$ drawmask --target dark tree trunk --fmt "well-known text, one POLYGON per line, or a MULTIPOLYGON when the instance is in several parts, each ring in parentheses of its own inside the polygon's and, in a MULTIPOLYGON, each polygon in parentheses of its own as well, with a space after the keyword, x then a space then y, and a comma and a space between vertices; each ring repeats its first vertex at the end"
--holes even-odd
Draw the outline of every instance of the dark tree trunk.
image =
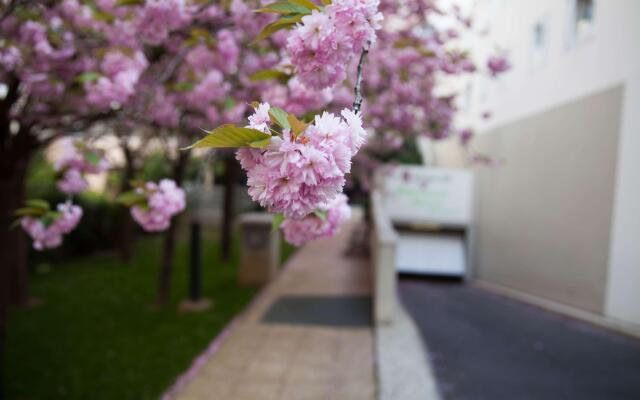
MULTIPOLYGON (((176 242, 177 228, 177 218, 175 218, 166 232, 164 236, 158 289, 156 299, 156 305, 159 306, 165 305, 169 301, 171 281, 176 242)), ((178 186, 182 183, 186 166, 189 158, 189 153, 185 151, 180 151, 173 169, 173 178, 178 186)))
POLYGON ((4 354, 7 321, 10 303, 20 303, 21 296, 26 303, 28 295, 26 275, 26 258, 25 239, 21 231, 9 229, 14 217, 12 212, 24 201, 26 171, 32 150, 25 129, 13 136, 10 128, 11 124, 10 110, 19 97, 19 78, 9 73, 6 77, 7 92, 3 99, 0 99, 0 399, 4 398, 4 385, 2 380, 4 376, 4 354), (19 281, 20 276, 26 278, 19 281), (23 270, 25 273, 16 273, 23 270))
MULTIPOLYGON (((29 137, 26 132, 21 132, 12 137, 8 129, 7 121, 3 119, 0 123, 0 380, 2 379, 2 373, 8 313, 11 305, 26 305, 29 299, 27 257, 27 238, 20 228, 9 229, 15 219, 14 214, 15 209, 21 207, 24 203, 25 197, 27 170, 29 162, 35 147, 31 142, 33 138, 29 137)), ((4 384, 0 381, 0 399, 3 395, 4 384)))
MULTIPOLYGON (((128 208, 124 207, 121 207, 120 218, 120 235, 119 252, 123 261, 130 262, 132 257, 132 251, 136 237, 135 225, 128 208)), ((135 175, 134 156, 131 150, 125 142, 122 147, 122 149, 124 154, 125 162, 120 191, 121 193, 131 189, 131 181, 135 175)))
POLYGON ((232 232, 234 208, 234 196, 235 184, 238 170, 237 163, 233 154, 229 154, 225 159, 225 179, 224 183, 225 189, 224 195, 223 214, 221 244, 221 251, 220 255, 221 261, 228 261, 231 255, 232 239, 232 232))
POLYGON ((4 98, 0 100, 0 325, 4 327, 8 305, 13 304, 22 305, 28 302, 28 279, 26 257, 26 242, 24 234, 18 229, 8 230, 14 219, 13 211, 24 203, 27 168, 32 154, 36 147, 36 139, 30 135, 28 128, 24 127, 17 132, 11 133, 10 109, 19 97, 19 79, 13 75, 7 75, 7 92, 4 98))
POLYGON ((1 296, 4 298, 0 303, 14 305, 26 305, 29 299, 28 290, 27 245, 26 237, 20 228, 8 229, 15 219, 14 211, 23 205, 25 200, 25 187, 28 163, 31 155, 30 151, 26 151, 18 157, 8 157, 2 161, 0 169, 0 273, 1 296))
POLYGON ((24 187, 25 173, 20 172, 18 168, 8 168, 3 164, 0 179, 0 330, 4 330, 9 306, 14 305, 26 304, 28 297, 28 293, 26 257, 26 243, 25 236, 20 228, 9 229, 15 218, 13 213, 16 208, 20 207, 24 200, 24 187))

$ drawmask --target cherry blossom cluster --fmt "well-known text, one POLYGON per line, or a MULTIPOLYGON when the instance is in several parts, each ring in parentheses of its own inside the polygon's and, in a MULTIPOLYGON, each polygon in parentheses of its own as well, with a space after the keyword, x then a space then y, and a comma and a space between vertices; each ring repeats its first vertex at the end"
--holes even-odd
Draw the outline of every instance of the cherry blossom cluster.
POLYGON ((487 61, 487 68, 489 69, 491 77, 495 77, 511 69, 511 65, 509 61, 506 56, 502 56, 498 55, 499 56, 491 56, 487 61))
MULTIPOLYGON (((303 85, 298 77, 296 75, 288 81, 287 85, 272 85, 263 93, 262 97, 272 105, 284 109, 293 114, 298 115, 303 115, 311 110, 319 110, 335 99, 335 90, 328 88, 321 90, 316 90, 310 89, 303 85)), ((348 91, 348 103, 352 102, 352 92, 348 91)))
POLYGON ((333 200, 326 204, 319 207, 316 213, 310 214, 301 219, 285 219, 281 226, 286 241, 296 246, 300 246, 306 242, 325 237, 330 237, 336 234, 343 223, 348 220, 351 214, 351 210, 349 206, 347 197, 343 194, 339 194, 333 200))
MULTIPOLYGON (((121 120, 129 125, 149 123, 174 128, 180 123, 190 129, 226 123, 237 123, 244 118, 249 102, 271 89, 281 86, 280 82, 251 81, 250 76, 260 70, 273 68, 280 60, 281 49, 286 45, 286 32, 280 32, 259 45, 249 46, 263 25, 273 20, 273 15, 255 14, 244 0, 232 0, 229 4, 205 3, 194 0, 147 0, 143 1, 85 0, 65 0, 43 4, 36 2, 16 2, 16 9, 0 22, 0 77, 0 81, 15 89, 9 98, 26 107, 15 107, 22 115, 15 115, 23 126, 58 127, 86 118, 92 120, 103 113, 120 113, 121 120), (18 101, 23 94, 29 102, 18 101)), ((317 100, 303 112, 316 111, 327 104, 317 100)), ((288 99, 296 92, 290 91, 283 100, 297 105, 295 100, 288 99)))
MULTIPOLYGON (((242 148, 238 150, 236 156, 247 175, 248 192, 252 199, 271 212, 281 214, 290 219, 301 219, 331 201, 342 191, 345 181, 345 174, 350 172, 352 158, 358 151, 366 139, 366 132, 362 127, 361 117, 346 108, 341 114, 342 118, 326 112, 315 117, 314 121, 298 134, 284 128, 281 136, 273 135, 266 149, 242 148)), ((249 117, 249 127, 269 133, 272 123, 269 115, 270 105, 265 102, 256 107, 255 113, 249 117)))
POLYGON ((458 111, 458 92, 439 85, 443 79, 447 80, 453 75, 487 74, 493 77, 507 70, 509 65, 504 53, 492 57, 481 64, 476 64, 473 53, 461 39, 462 32, 473 27, 473 20, 463 14, 461 9, 454 7, 452 11, 445 9, 442 2, 430 0, 381 0, 379 8, 389 23, 377 32, 376 46, 371 48, 363 74, 363 85, 366 98, 364 110, 365 122, 377 134, 370 138, 365 152, 361 152, 355 159, 352 174, 356 189, 368 191, 373 172, 377 166, 395 159, 414 159, 418 158, 416 140, 420 135, 437 141, 457 135, 461 144, 468 146, 473 135, 471 130, 461 129, 455 126, 455 116, 458 111), (447 18, 447 24, 438 24, 440 18, 447 18), (451 22, 450 15, 456 18, 451 22))
POLYGON ((310 88, 321 89, 333 86, 346 78, 346 69, 354 57, 359 55, 364 47, 368 47, 376 41, 376 30, 381 28, 382 15, 378 10, 379 0, 335 0, 321 11, 313 10, 311 14, 303 17, 301 23, 291 33, 287 42, 287 49, 291 57, 291 61, 301 82, 310 88))
POLYGON ((451 29, 443 32, 433 29, 426 31, 420 29, 425 26, 433 26, 431 18, 444 12, 436 7, 434 2, 426 0, 418 0, 401 3, 391 0, 383 0, 380 6, 385 15, 391 15, 407 22, 392 29, 384 29, 379 32, 377 45, 371 50, 363 81, 367 98, 366 115, 369 123, 380 135, 372 144, 383 151, 391 146, 401 144, 406 138, 410 139, 421 135, 436 139, 444 139, 452 134, 453 117, 456 111, 454 95, 441 95, 436 89, 439 77, 453 75, 470 74, 476 71, 476 66, 469 57, 468 53, 455 47, 456 33, 451 29))
POLYGON ((135 221, 147 232, 157 232, 166 230, 170 225, 172 217, 185 209, 186 203, 185 194, 184 190, 177 186, 174 180, 164 179, 157 184, 153 182, 146 182, 143 187, 138 187, 135 191, 138 195, 143 195, 143 200, 131 207, 131 214, 135 221))
POLYGON ((60 156, 54 161, 54 169, 60 178, 57 182, 57 186, 60 191, 69 195, 80 193, 86 190, 88 184, 85 178, 85 174, 95 174, 103 172, 109 169, 109 163, 102 153, 97 150, 89 148, 85 143, 69 137, 60 140, 60 156))
POLYGON ((191 15, 184 0, 147 0, 141 12, 135 22, 136 32, 144 42, 154 45, 158 45, 167 39, 170 31, 178 29, 187 24, 191 21, 191 15))
POLYGON ((142 74, 148 66, 148 62, 144 55, 141 51, 137 51, 130 55, 125 54, 121 51, 117 50, 111 50, 101 60, 99 66, 100 76, 95 81, 85 82, 84 87, 87 94, 87 102, 91 105, 96 107, 105 109, 115 104, 124 104, 135 92, 136 86, 142 74))
POLYGON ((40 217, 26 216, 21 219, 20 223, 25 232, 33 239, 33 248, 39 251, 55 248, 61 245, 63 240, 63 236, 74 230, 79 222, 83 214, 82 208, 68 201, 57 205, 57 212, 51 213, 47 213, 40 217))

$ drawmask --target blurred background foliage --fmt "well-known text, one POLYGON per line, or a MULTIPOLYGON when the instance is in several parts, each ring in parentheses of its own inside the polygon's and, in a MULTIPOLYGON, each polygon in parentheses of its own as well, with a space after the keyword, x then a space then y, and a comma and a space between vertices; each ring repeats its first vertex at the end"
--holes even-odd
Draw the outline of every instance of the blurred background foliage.
MULTIPOLYGON (((89 392, 92 399, 157 399, 172 383, 178 374, 186 370, 192 361, 249 302, 258 290, 237 285, 237 271, 239 260, 239 237, 233 236, 231 258, 227 261, 220 261, 220 228, 215 226, 205 227, 203 233, 202 276, 203 296, 212 300, 214 307, 202 313, 186 313, 179 310, 178 304, 188 297, 189 257, 188 212, 178 217, 178 243, 175 259, 170 302, 167 307, 157 308, 152 306, 162 245, 162 235, 141 233, 130 262, 124 262, 117 254, 121 209, 114 199, 114 189, 119 187, 119 171, 114 171, 108 179, 106 193, 86 192, 75 199, 85 209, 82 222, 60 248, 42 253, 32 251, 29 258, 31 273, 31 292, 37 306, 15 309, 10 317, 5 365, 11 366, 2 371, 11 399, 86 399, 89 392)), ((47 199, 52 205, 66 200, 55 187, 54 172, 42 154, 38 154, 31 166, 28 182, 29 197, 47 199)), ((162 154, 155 154, 147 159, 138 172, 138 179, 158 180, 170 175, 170 164, 162 154)), ((193 160, 187 170, 188 181, 195 181, 198 176, 198 160, 193 160)), ((281 255, 283 263, 295 250, 283 242, 281 255)), ((224 174, 224 162, 213 164, 217 176, 224 174)))

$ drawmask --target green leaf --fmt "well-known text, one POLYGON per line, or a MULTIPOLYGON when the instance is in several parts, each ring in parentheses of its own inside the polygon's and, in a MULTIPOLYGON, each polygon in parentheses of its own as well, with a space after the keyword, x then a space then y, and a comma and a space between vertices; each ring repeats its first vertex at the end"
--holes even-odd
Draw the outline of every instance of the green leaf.
POLYGON ((250 76, 250 80, 255 82, 256 81, 261 81, 265 80, 276 79, 285 84, 291 77, 290 75, 282 71, 276 70, 262 70, 257 72, 250 76))
POLYGON ((49 227, 52 223, 62 215, 60 212, 56 211, 49 211, 42 216, 41 219, 45 227, 49 227))
POLYGON ((422 55, 426 57, 435 57, 435 53, 432 51, 427 49, 419 48, 416 50, 422 55))
POLYGON ((183 150, 194 148, 225 148, 244 147, 251 146, 252 143, 271 138, 271 135, 255 129, 240 127, 230 124, 225 124, 209 132, 207 136, 186 148, 182 149, 183 150))
POLYGON ((191 91, 195 86, 196 85, 192 82, 180 82, 173 85, 172 84, 172 89, 179 92, 184 92, 191 91))
POLYGON ((188 48, 196 46, 200 44, 200 40, 201 39, 192 37, 188 39, 187 39, 182 43, 182 47, 184 47, 188 48))
POLYGON ((255 43, 261 40, 282 29, 285 29, 293 26, 302 20, 302 17, 306 14, 294 14, 296 15, 284 16, 278 20, 264 27, 262 30, 254 40, 253 43, 255 43))
POLYGON ((85 83, 93 82, 99 79, 102 75, 97 72, 91 71, 90 71, 82 73, 75 78, 75 81, 82 84, 85 83))
POLYGON ((129 6, 142 5, 146 2, 143 0, 119 0, 116 4, 116 6, 129 6))
POLYGON ((142 180, 137 179, 133 179, 129 181, 129 185, 133 188, 137 188, 144 189, 146 185, 146 182, 142 180))
POLYGON ((14 211, 14 215, 17 217, 24 217, 28 216, 33 217, 39 217, 45 213, 45 212, 47 212, 40 208, 32 207, 24 207, 18 209, 14 211))
POLYGON ((103 11, 98 10, 94 10, 93 13, 93 18, 98 21, 108 22, 110 23, 114 21, 115 20, 115 16, 113 14, 103 11))
POLYGON ((302 5, 296 4, 292 1, 282 0, 284 1, 278 1, 266 5, 262 8, 255 10, 255 12, 262 13, 292 14, 297 13, 310 13, 312 8, 307 7, 302 5))
POLYGON ((86 151, 84 155, 86 160, 92 165, 94 166, 98 165, 102 158, 98 153, 90 151, 86 151))
POLYGON ((51 209, 49 204, 46 200, 38 199, 30 199, 26 201, 26 203, 27 207, 38 208, 44 210, 45 212, 50 210, 51 209))
POLYGON ((206 39, 207 38, 211 37, 211 36, 210 32, 206 29, 202 28, 199 28, 195 27, 197 28, 192 28, 189 32, 192 37, 197 37, 206 39))
POLYGON ((326 220, 327 216, 327 211, 321 210, 316 210, 314 211, 314 215, 315 215, 322 220, 326 220))
POLYGON ((311 1, 309 0, 288 0, 292 3, 299 6, 304 7, 310 10, 320 10, 320 7, 311 1))
POLYGON ((278 230, 283 222, 284 222, 284 215, 280 214, 276 214, 273 216, 272 223, 272 229, 274 230, 278 230))
POLYGON ((116 201, 121 204, 126 205, 124 206, 130 207, 134 205, 142 204, 146 203, 146 197, 144 194, 133 191, 129 191, 123 193, 118 196, 116 201))
POLYGON ((203 43, 208 44, 206 45, 212 46, 216 44, 216 40, 209 30, 202 28, 195 27, 189 30, 190 37, 184 44, 185 46, 190 47, 203 43))
POLYGON ((303 122, 298 119, 295 115, 290 114, 286 117, 291 127, 291 129, 295 135, 298 135, 306 130, 308 126, 308 124, 303 122))
POLYGON ((330 5, 331 4, 331 0, 321 0, 322 4, 326 5, 330 5))
POLYGON ((278 125, 284 129, 291 129, 291 125, 289 124, 288 117, 288 113, 281 109, 277 107, 271 107, 269 111, 269 115, 273 123, 278 125))
POLYGON ((233 108, 236 104, 235 100, 231 97, 229 97, 225 99, 225 101, 224 108, 228 110, 229 109, 233 108))
POLYGON ((264 148, 268 146, 271 142, 271 137, 265 139, 254 141, 249 143, 249 147, 256 148, 264 148))

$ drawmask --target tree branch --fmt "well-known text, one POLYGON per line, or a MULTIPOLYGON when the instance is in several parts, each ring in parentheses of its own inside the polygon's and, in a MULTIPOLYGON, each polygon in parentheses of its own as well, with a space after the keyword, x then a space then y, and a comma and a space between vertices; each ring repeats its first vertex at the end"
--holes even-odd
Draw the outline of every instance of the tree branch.
POLYGON ((356 83, 354 89, 355 99, 352 107, 355 114, 359 114, 361 110, 363 99, 361 91, 362 81, 362 71, 365 60, 368 53, 368 48, 366 47, 362 49, 362 51, 357 68, 357 74, 356 83))

